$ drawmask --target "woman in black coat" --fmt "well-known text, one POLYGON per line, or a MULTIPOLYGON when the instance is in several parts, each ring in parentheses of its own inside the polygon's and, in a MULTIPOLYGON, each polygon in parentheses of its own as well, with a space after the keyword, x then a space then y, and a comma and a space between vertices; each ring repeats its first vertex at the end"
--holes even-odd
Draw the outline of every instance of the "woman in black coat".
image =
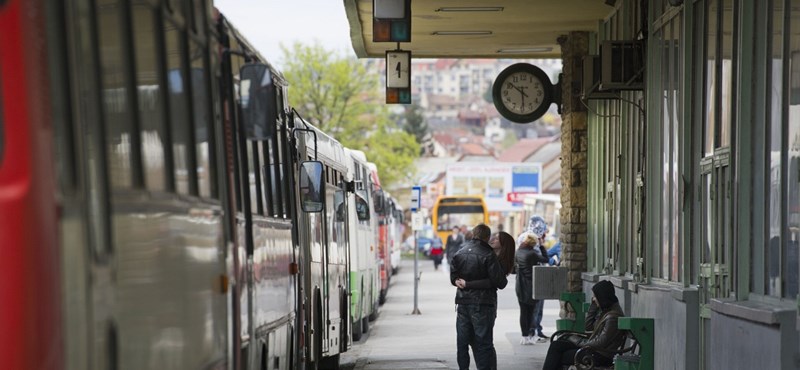
POLYGON ((543 246, 539 244, 536 238, 528 238, 522 237, 520 246, 515 255, 515 261, 517 274, 516 281, 516 293, 520 309, 520 315, 519 319, 521 332, 521 337, 520 344, 525 345, 535 344, 536 326, 535 321, 537 301, 532 298, 532 284, 533 266, 547 261, 547 253, 543 246))

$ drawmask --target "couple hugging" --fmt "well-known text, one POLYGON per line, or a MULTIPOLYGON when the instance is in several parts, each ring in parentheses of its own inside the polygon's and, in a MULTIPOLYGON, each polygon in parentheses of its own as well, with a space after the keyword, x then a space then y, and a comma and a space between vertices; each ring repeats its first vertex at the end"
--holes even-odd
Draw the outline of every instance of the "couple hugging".
MULTIPOLYGON (((507 284, 507 276, 515 267, 515 240, 510 234, 503 232, 492 234, 488 226, 481 224, 472 229, 473 238, 465 242, 460 250, 452 258, 450 269, 450 278, 453 285, 458 287, 455 300, 457 307, 457 359, 460 369, 469 369, 469 346, 472 346, 476 364, 478 369, 497 369, 497 360, 493 340, 493 331, 497 310, 497 289, 503 289, 507 284)), ((546 226, 540 217, 532 217, 526 232, 520 235, 520 251, 516 252, 516 264, 519 271, 518 280, 531 279, 531 266, 536 263, 529 252, 538 248, 546 230, 546 226)), ((517 281, 517 294, 521 307, 531 295, 531 281, 523 282, 517 281)), ((535 313, 531 304, 531 311, 520 313, 526 316, 526 320, 520 320, 524 336, 529 330, 534 330, 533 323, 535 313)))

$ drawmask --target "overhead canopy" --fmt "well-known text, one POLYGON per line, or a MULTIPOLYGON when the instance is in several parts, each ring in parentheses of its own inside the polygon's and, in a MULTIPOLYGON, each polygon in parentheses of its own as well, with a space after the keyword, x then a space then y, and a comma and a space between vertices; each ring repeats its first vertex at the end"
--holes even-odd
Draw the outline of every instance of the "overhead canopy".
MULTIPOLYGON (((401 43, 402 50, 411 50, 414 58, 548 58, 560 56, 560 49, 557 43, 557 38, 572 31, 597 31, 598 23, 613 10, 601 0, 411 0, 411 43, 401 43)), ((373 0, 344 0, 354 50, 359 57, 384 57, 385 51, 397 48, 396 42, 373 42, 373 0)))

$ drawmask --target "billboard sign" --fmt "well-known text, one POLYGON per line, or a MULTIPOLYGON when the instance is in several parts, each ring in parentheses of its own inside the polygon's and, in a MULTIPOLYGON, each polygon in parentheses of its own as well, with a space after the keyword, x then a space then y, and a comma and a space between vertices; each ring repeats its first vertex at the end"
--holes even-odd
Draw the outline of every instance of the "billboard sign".
POLYGON ((518 211, 522 209, 522 200, 526 194, 541 194, 541 183, 542 167, 541 163, 498 163, 476 162, 459 162, 448 165, 446 177, 446 195, 482 195, 490 212, 518 211))

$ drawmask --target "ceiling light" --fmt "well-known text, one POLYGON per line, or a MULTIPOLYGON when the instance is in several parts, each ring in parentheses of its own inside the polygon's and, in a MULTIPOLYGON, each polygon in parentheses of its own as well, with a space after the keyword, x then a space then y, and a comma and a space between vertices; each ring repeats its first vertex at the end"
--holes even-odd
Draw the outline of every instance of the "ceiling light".
POLYGON ((549 52, 554 49, 551 47, 531 47, 529 48, 517 48, 501 49, 496 52, 499 53, 512 54, 525 53, 538 53, 549 52))
POLYGON ((484 12, 503 11, 505 7, 493 6, 489 6, 485 7, 442 7, 435 10, 438 12, 484 12))
POLYGON ((432 33, 432 35, 449 36, 453 36, 474 35, 491 35, 493 31, 436 31, 432 33))

